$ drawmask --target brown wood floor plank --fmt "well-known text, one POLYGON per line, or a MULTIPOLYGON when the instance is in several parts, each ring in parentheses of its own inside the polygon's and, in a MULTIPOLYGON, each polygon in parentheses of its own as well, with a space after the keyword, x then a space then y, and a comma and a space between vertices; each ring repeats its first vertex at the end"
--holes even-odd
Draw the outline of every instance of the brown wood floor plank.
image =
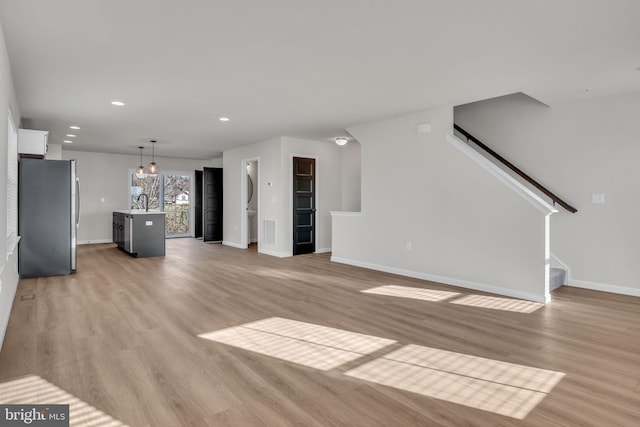
POLYGON ((332 263, 329 254, 304 255, 280 259, 256 253, 256 249, 241 250, 191 239, 167 239, 167 257, 133 259, 110 244, 80 246, 76 275, 21 280, 0 357, 0 384, 13 378, 36 374, 122 422, 134 426, 486 426, 640 425, 640 298, 563 287, 553 293, 553 302, 531 313, 517 313, 462 305, 361 293, 373 287, 391 285, 457 292, 464 296, 484 293, 332 263), (516 419, 350 377, 344 373, 409 344, 433 348, 565 373, 565 377, 523 420, 516 419), (205 339, 197 335, 273 317, 284 318, 393 340, 397 343, 326 372, 205 339))

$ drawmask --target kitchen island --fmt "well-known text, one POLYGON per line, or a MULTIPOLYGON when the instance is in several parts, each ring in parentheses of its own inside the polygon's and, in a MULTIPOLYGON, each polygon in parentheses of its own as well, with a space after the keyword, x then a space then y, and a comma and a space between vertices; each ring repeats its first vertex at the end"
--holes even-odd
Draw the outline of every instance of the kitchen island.
POLYGON ((138 257, 144 257, 165 256, 165 213, 157 211, 133 210, 113 211, 113 242, 117 244, 119 248, 133 256, 138 257))

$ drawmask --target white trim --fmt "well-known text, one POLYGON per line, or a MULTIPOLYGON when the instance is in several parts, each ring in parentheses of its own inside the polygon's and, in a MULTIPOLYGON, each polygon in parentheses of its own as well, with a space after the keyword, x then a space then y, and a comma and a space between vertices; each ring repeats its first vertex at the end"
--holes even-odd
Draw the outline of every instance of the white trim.
POLYGON ((87 240, 77 241, 77 245, 99 244, 112 243, 112 239, 98 239, 94 240, 87 240))
POLYGON ((447 141, 465 154, 473 161, 486 170, 499 180, 541 212, 546 215, 559 212, 558 210, 534 193, 510 175, 461 140, 452 134, 445 133, 447 141))
POLYGON ((261 202, 260 185, 261 181, 260 172, 260 157, 251 157, 253 158, 241 159, 241 181, 240 230, 240 243, 248 246, 250 242, 249 233, 249 227, 247 209, 247 195, 248 191, 247 182, 247 166, 252 162, 257 162, 257 183, 254 183, 254 194, 256 194, 257 200, 257 236, 260 240, 261 222, 261 202))
POLYGON ((597 291, 614 293, 619 294, 640 297, 640 289, 600 283, 580 280, 568 280, 567 286, 593 290, 597 291))
MULTIPOLYGON (((227 241, 221 241, 222 245, 240 249, 246 249, 248 248, 246 244, 244 245, 235 242, 227 241)), ((211 242, 207 242, 205 243, 209 243, 211 242)), ((214 243, 216 242, 212 242, 210 243, 214 243)))
POLYGON ((331 261, 335 262, 389 273, 414 278, 431 281, 454 286, 506 296, 515 298, 528 300, 541 303, 548 303, 551 299, 549 294, 535 294, 527 292, 512 290, 487 284, 452 278, 425 273, 407 270, 360 261, 331 256, 331 261))
POLYGON ((314 253, 320 254, 321 253, 329 253, 333 250, 330 248, 320 248, 322 249, 317 249, 314 253))
POLYGON ((361 217, 362 213, 361 212, 341 211, 329 211, 329 212, 332 217, 336 216, 337 218, 338 216, 345 217, 361 217))
POLYGON ((281 252, 273 251, 265 249, 258 248, 258 253, 277 257, 280 258, 289 257, 293 256, 291 251, 287 252, 281 252))

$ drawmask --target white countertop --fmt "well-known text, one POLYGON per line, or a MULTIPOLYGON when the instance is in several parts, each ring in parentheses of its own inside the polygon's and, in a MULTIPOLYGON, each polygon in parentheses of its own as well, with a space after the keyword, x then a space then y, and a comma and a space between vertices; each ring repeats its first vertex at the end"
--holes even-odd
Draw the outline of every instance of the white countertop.
POLYGON ((113 212, 119 213, 135 215, 140 214, 160 214, 165 215, 165 212, 157 211, 149 211, 134 209, 136 210, 121 210, 115 211, 113 212))

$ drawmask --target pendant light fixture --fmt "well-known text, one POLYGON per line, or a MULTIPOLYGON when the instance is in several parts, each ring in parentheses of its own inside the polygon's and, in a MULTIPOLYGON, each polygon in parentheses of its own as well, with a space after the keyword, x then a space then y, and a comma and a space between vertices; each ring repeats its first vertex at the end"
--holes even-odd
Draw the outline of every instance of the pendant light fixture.
POLYGON ((136 175, 139 179, 140 178, 144 177, 145 173, 145 170, 143 165, 142 154, 143 146, 139 146, 138 148, 140 149, 140 166, 137 167, 136 171, 136 175))
POLYGON ((157 174, 159 168, 157 164, 155 162, 155 152, 154 148, 157 141, 155 140, 149 140, 152 145, 152 162, 148 165, 148 170, 150 174, 157 174))

